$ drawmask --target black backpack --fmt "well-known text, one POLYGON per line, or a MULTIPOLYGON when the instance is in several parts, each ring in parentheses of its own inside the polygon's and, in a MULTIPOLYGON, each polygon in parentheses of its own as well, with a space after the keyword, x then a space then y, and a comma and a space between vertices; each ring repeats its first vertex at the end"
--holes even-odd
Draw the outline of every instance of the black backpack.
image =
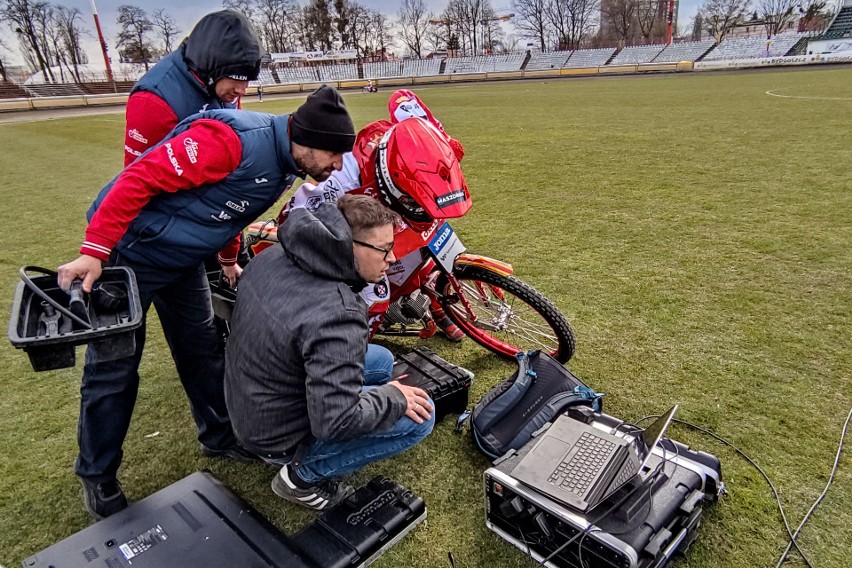
POLYGON ((602 412, 601 394, 588 387, 561 364, 550 356, 539 351, 517 354, 518 371, 486 394, 474 407, 471 417, 472 433, 477 446, 493 460, 511 451, 519 449, 530 440, 534 432, 573 405, 588 405, 596 412, 602 412))

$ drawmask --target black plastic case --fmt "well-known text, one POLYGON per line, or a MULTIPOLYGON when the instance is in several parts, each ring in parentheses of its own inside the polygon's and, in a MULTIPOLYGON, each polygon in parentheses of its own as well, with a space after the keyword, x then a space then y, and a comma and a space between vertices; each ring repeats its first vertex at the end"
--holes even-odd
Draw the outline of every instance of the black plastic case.
MULTIPOLYGON (((660 464, 662 473, 642 483, 636 478, 596 507, 584 513, 571 508, 525 485, 509 475, 515 465, 538 442, 535 437, 515 455, 488 469, 484 475, 486 526, 507 541, 546 566, 564 568, 568 567, 601 568, 662 568, 676 552, 683 553, 695 539, 705 503, 714 501, 723 490, 719 460, 710 454, 695 451, 676 441, 666 441, 663 448, 656 448, 648 464, 652 470, 660 464)), ((577 415, 606 428, 612 428, 623 422, 609 415, 593 413, 589 416, 577 415)))
POLYGON ((25 280, 18 283, 15 293, 8 330, 9 339, 14 346, 27 352, 34 371, 42 371, 73 367, 76 361, 75 346, 88 343, 99 360, 107 361, 130 355, 135 351, 135 330, 141 326, 143 317, 138 290, 134 273, 126 267, 105 267, 95 286, 109 285, 126 296, 126 302, 114 310, 102 308, 88 298, 84 306, 92 329, 81 329, 53 305, 67 311, 69 307, 69 296, 57 286, 56 273, 37 267, 25 267, 22 271, 22 279, 26 276, 25 280), (26 274, 27 270, 41 272, 46 275, 29 278, 26 274), (40 294, 47 296, 50 301, 45 300, 40 294))
POLYGON ((368 565, 426 518, 426 508, 423 500, 398 484, 384 477, 378 476, 332 509, 325 513, 310 525, 291 537, 290 544, 299 551, 302 557, 324 568, 343 568, 368 565))
POLYGON ((448 414, 460 414, 467 409, 469 398, 469 391, 474 374, 467 370, 452 364, 441 358, 429 349, 425 347, 418 347, 413 351, 400 356, 395 363, 393 369, 393 377, 401 377, 400 383, 421 388, 428 392, 435 404, 436 420, 439 420, 448 414))

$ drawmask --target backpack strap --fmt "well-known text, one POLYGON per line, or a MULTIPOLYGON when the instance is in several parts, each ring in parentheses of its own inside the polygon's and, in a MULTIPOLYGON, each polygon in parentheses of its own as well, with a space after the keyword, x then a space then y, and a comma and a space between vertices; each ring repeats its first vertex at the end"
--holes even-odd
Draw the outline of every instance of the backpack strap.
POLYGON ((501 392, 493 391, 494 396, 485 396, 476 406, 473 412, 472 421, 474 432, 484 432, 489 430, 493 424, 499 421, 508 413, 513 410, 516 404, 524 395, 536 378, 536 372, 530 368, 529 356, 523 352, 519 352, 516 356, 518 367, 515 379, 507 389, 501 392))

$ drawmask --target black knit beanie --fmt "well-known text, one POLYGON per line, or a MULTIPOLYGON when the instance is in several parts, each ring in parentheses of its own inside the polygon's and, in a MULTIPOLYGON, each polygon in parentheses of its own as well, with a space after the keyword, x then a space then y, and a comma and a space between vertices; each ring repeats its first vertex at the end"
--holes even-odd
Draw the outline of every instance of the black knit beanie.
POLYGON ((342 98, 337 90, 324 84, 309 96, 304 104, 291 114, 290 129, 290 137, 292 141, 302 146, 335 152, 345 153, 352 150, 356 137, 354 125, 342 98))

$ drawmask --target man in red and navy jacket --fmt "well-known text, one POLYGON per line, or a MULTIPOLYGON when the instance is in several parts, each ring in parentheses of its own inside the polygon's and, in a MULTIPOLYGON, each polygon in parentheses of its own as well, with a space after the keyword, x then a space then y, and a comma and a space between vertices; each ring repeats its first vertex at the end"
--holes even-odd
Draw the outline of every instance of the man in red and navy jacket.
MULTIPOLYGON (((128 165, 149 148, 164 138, 181 120, 201 111, 220 108, 241 108, 241 99, 250 81, 258 78, 263 49, 262 44, 251 23, 243 14, 228 9, 205 15, 180 46, 151 69, 135 84, 127 103, 124 152, 124 166, 128 165)), ((241 271, 237 261, 241 241, 239 235, 215 256, 223 268, 223 276, 233 287, 241 271)))
POLYGON ((250 81, 258 77, 263 50, 261 42, 248 19, 241 13, 229 10, 223 10, 206 15, 196 25, 191 33, 177 49, 162 59, 134 85, 126 107, 126 117, 124 166, 128 165, 149 148, 161 140, 183 119, 198 112, 219 108, 240 108, 240 101, 250 81))
MULTIPOLYGON (((128 266, 135 272, 143 312, 154 303, 195 420, 203 454, 246 461, 255 458, 236 443, 225 405, 223 387, 224 363, 215 329, 209 289, 203 261, 225 245, 247 225, 273 204, 298 176, 323 180, 342 167, 343 153, 351 151, 355 138, 354 126, 339 92, 324 85, 290 116, 221 109, 196 114, 181 122, 168 136, 128 166, 102 190, 88 212, 89 223, 79 258, 58 268, 58 285, 67 291, 74 279, 82 279, 83 290, 90 293, 104 266, 128 266)), ((98 519, 123 509, 128 504, 116 477, 139 383, 138 368, 145 340, 144 326, 136 332, 136 351, 132 356, 113 361, 97 361, 93 350, 87 351, 81 390, 81 408, 78 431, 79 454, 74 467, 83 484, 85 508, 98 519)))

